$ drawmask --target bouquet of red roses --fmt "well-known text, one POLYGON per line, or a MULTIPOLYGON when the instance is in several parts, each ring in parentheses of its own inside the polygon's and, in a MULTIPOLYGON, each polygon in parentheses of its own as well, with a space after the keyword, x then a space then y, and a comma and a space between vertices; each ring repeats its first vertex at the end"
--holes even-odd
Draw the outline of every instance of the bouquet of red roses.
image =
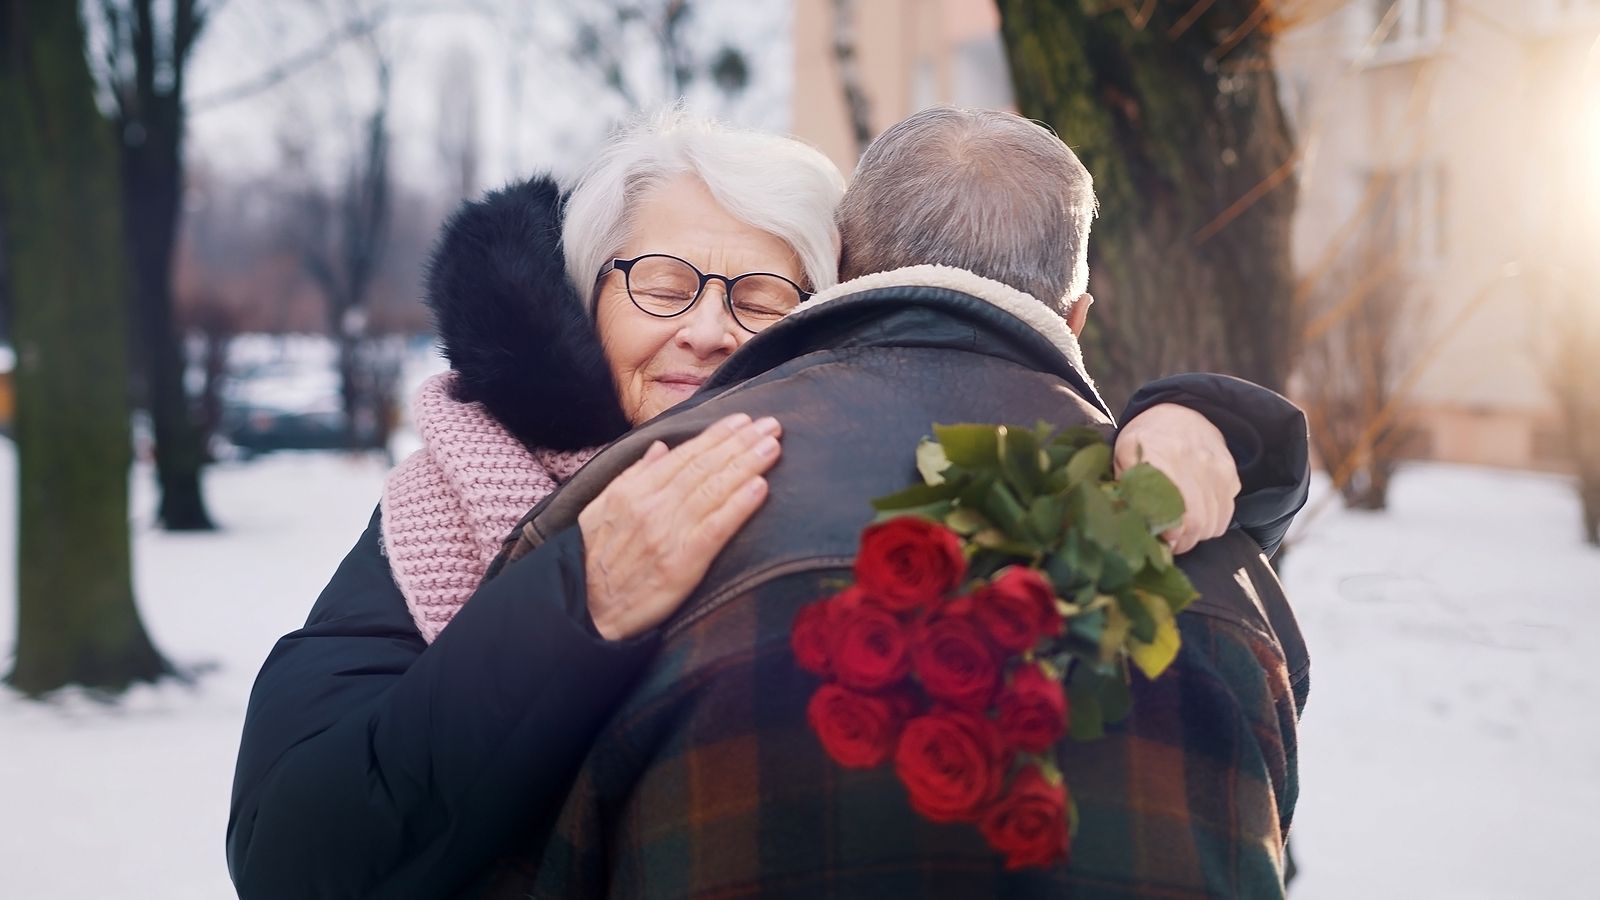
POLYGON ((800 667, 825 678, 808 705, 808 721, 831 757, 846 768, 893 765, 917 813, 936 822, 974 822, 1011 869, 1052 865, 1067 856, 1077 816, 1053 750, 1064 735, 1092 740, 1129 711, 1130 662, 1152 679, 1170 665, 1180 644, 1174 616, 1197 595, 1158 535, 1182 518, 1183 501, 1169 480, 1146 463, 1113 478, 1111 448, 1095 428, 1075 428, 1055 436, 1043 423, 1032 430, 976 425, 937 426, 916 450, 922 484, 873 502, 880 517, 863 532, 851 586, 802 609, 793 626, 792 647, 800 667))

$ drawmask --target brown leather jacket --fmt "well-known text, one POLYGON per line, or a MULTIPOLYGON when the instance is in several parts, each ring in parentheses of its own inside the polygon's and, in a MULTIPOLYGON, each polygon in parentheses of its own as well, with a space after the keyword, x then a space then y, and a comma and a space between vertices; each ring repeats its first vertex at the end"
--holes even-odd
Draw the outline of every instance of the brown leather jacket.
MULTIPOLYGON (((938 422, 1112 426, 1112 419, 1079 366, 1068 332, 1049 328, 992 281, 961 291, 938 282, 857 291, 794 316, 747 343, 694 400, 625 436, 526 518, 489 575, 576 522, 577 513, 657 438, 676 445, 731 412, 776 416, 785 426, 783 459, 771 474, 768 502, 717 559, 682 611, 662 627, 662 654, 598 739, 551 832, 541 828, 524 850, 479 884, 495 896, 590 896, 601 893, 739 896, 771 892, 808 896, 906 890, 959 896, 1017 891, 976 837, 966 842, 896 812, 897 828, 870 834, 837 828, 836 808, 818 809, 812 799, 882 805, 837 781, 803 724, 810 685, 788 657, 787 624, 796 610, 848 572, 860 530, 874 515, 867 501, 915 481, 914 446, 938 422), (804 797, 782 786, 788 779, 805 786, 804 797)), ((1254 733, 1240 787, 1201 801, 1186 795, 1183 776, 1203 773, 1185 757, 1182 721, 1134 718, 1126 734, 1100 743, 1083 767, 1115 766, 1125 740, 1170 747, 1134 809, 1126 780, 1107 777, 1079 801, 1089 829, 1100 816, 1150 816, 1148 853, 1091 855, 1036 885, 1047 894, 1066 884, 1130 887, 1165 879, 1176 897, 1272 885, 1295 796, 1294 731, 1306 684, 1307 656, 1280 588, 1252 540, 1236 532, 1183 559, 1186 571, 1209 590, 1186 617, 1186 658, 1166 687, 1210 704, 1204 712, 1230 739, 1254 733), (1247 824, 1244 832, 1220 835, 1207 830, 1220 821, 1247 824), (1233 854, 1219 869, 1208 854, 1233 854)), ((1144 704, 1156 716, 1177 706, 1154 696, 1144 704)))

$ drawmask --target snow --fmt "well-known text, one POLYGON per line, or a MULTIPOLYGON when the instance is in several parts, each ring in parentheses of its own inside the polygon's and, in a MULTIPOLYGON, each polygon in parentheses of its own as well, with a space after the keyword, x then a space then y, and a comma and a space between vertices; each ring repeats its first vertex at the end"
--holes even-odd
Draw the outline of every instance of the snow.
POLYGON ((1592 676, 1593 644, 1600 631, 1600 551, 1581 543, 1576 495, 1567 479, 1432 465, 1406 470, 1394 485, 1390 512, 1379 514, 1338 512, 1307 524, 1305 540, 1286 559, 1285 578, 1312 656, 1311 694, 1300 732, 1301 797, 1292 842, 1302 875, 1291 895, 1298 900, 1362 897, 1543 898, 1600 896, 1600 877, 1586 858, 1598 829, 1592 815, 1600 804, 1600 693, 1592 676))
MULTIPOLYGON (((1600 897, 1600 883, 1584 856, 1590 811, 1600 807, 1600 696, 1586 673, 1586 639, 1600 632, 1600 553, 1579 542, 1574 492, 1561 478, 1429 465, 1407 469, 1397 480, 1389 513, 1365 514, 1334 510, 1301 525, 1286 577, 1313 657, 1313 690, 1301 731, 1301 796, 1293 841, 1302 874, 1290 894, 1296 899, 1600 897)), ((226 529, 215 535, 167 535, 139 523, 134 538, 138 598, 155 641, 180 665, 205 670, 195 684, 136 689, 115 706, 78 694, 37 705, 0 690, 0 899, 33 900, 95 896, 173 900, 231 897, 222 851, 232 764, 247 695, 256 670, 277 636, 296 627, 371 513, 384 473, 377 460, 310 454, 277 456, 213 469, 207 481, 210 503, 226 529)), ((13 640, 14 492, 0 490, 0 666, 13 640)), ((153 502, 149 472, 133 477, 135 522, 148 523, 153 502)), ((12 447, 0 441, 0 487, 15 484, 12 447)))

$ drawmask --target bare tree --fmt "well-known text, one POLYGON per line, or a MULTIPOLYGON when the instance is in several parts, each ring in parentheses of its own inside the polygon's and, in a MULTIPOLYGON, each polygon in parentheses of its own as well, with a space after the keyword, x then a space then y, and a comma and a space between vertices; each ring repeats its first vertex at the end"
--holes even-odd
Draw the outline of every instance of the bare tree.
POLYGON ((439 87, 439 108, 436 141, 437 151, 444 170, 452 180, 451 188, 457 200, 472 196, 478 188, 478 171, 481 160, 479 93, 476 61, 466 49, 458 47, 448 53, 441 73, 439 87))
POLYGON ((709 75, 723 97, 732 97, 742 92, 749 82, 749 67, 745 56, 739 48, 727 44, 707 53, 693 41, 695 4, 688 0, 597 0, 582 5, 575 13, 575 36, 568 56, 593 74, 632 110, 681 98, 702 78, 709 75))
POLYGON ((211 9, 200 0, 171 0, 169 8, 158 14, 153 0, 98 0, 104 28, 104 64, 114 105, 112 123, 119 139, 123 200, 123 230, 132 270, 129 298, 135 327, 137 360, 143 374, 143 395, 150 411, 155 439, 156 470, 160 488, 158 519, 168 530, 209 530, 214 527, 201 492, 201 470, 206 458, 184 383, 184 346, 174 321, 172 279, 174 249, 182 208, 185 124, 185 75, 190 55, 211 9))
POLYGON ((1337 477, 1334 485, 1348 507, 1373 511, 1387 508, 1389 485, 1413 433, 1403 412, 1394 408, 1407 402, 1400 394, 1400 379, 1413 359, 1406 332, 1415 311, 1415 292, 1401 264, 1402 245, 1370 236, 1358 242, 1341 265, 1326 277, 1311 297, 1311 314, 1299 359, 1300 390, 1296 391, 1307 413, 1312 443, 1321 459, 1337 477))
POLYGON ((1547 331, 1546 347, 1542 348, 1546 378, 1560 416, 1567 450, 1576 475, 1583 532, 1586 542, 1600 547, 1600 369, 1595 362, 1600 356, 1600 308, 1593 280, 1583 279, 1586 289, 1565 279, 1551 279, 1549 307, 1543 311, 1543 320, 1553 324, 1547 331))
POLYGON ((376 72, 377 92, 371 111, 362 119, 361 138, 341 178, 330 194, 310 179, 302 197, 301 226, 298 230, 303 266, 325 298, 328 330, 336 344, 342 403, 346 418, 349 446, 372 441, 376 426, 385 420, 385 411, 376 405, 386 392, 372 382, 377 375, 362 363, 363 345, 368 335, 369 313, 366 302, 387 245, 391 196, 389 114, 391 98, 391 66, 385 53, 374 44, 372 55, 376 72))

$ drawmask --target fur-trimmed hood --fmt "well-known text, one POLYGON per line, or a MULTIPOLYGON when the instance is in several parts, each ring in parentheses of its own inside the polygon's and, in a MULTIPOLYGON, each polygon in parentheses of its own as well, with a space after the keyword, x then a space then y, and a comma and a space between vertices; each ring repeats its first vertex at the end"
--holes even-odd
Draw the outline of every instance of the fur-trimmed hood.
POLYGON ((562 193, 552 178, 538 177, 513 184, 464 205, 447 220, 427 270, 426 298, 445 357, 457 374, 456 400, 481 403, 514 436, 529 448, 569 450, 605 444, 626 432, 628 428, 593 320, 567 277, 561 243, 562 193))

